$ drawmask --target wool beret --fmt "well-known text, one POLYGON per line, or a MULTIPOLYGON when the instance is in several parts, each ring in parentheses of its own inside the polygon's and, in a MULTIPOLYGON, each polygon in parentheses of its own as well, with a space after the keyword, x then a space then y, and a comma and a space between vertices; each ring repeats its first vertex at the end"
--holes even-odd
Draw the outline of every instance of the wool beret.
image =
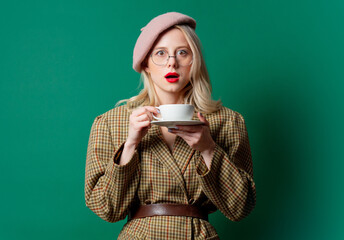
POLYGON ((156 40, 162 32, 175 25, 180 24, 186 24, 196 30, 196 21, 192 18, 186 15, 176 12, 169 12, 158 16, 152 19, 146 26, 141 29, 141 33, 138 38, 135 45, 133 53, 133 69, 140 74, 141 70, 141 64, 150 50, 156 40))

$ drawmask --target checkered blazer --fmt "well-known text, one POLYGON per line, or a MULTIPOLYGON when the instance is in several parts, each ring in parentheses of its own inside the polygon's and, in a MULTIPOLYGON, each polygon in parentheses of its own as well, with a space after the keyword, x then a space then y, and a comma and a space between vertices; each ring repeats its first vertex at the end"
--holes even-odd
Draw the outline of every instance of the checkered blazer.
MULTIPOLYGON (((193 204, 205 209, 210 213, 220 210, 226 217, 233 221, 239 221, 250 213, 255 205, 256 195, 254 182, 250 147, 244 119, 240 114, 225 107, 211 114, 204 114, 210 125, 210 131, 216 145, 210 169, 207 168, 200 152, 192 149, 181 137, 177 136, 174 145, 173 153, 171 154, 167 145, 164 141, 159 127, 153 124, 146 136, 142 139, 129 163, 125 165, 117 165, 129 130, 129 114, 125 105, 115 108, 95 118, 90 133, 87 154, 85 176, 85 198, 86 204, 96 215, 109 222, 114 222, 125 219, 131 206, 138 205, 164 203, 193 204)), ((126 223, 117 239, 203 239, 219 239, 215 229, 209 222, 198 218, 179 216, 157 216, 131 220, 126 223)))

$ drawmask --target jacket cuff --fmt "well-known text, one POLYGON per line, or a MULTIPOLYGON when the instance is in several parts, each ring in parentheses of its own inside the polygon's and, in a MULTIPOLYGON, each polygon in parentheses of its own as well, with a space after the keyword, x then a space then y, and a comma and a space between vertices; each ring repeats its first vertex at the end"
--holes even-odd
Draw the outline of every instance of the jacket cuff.
POLYGON ((214 150, 214 152, 210 166, 210 168, 209 170, 205 163, 205 162, 201 154, 199 153, 198 159, 198 163, 196 166, 196 171, 199 176, 200 177, 204 178, 208 178, 212 177, 210 175, 216 176, 218 174, 220 165, 222 160, 225 156, 226 153, 225 152, 218 144, 216 144, 214 150))
POLYGON ((113 154, 106 168, 105 173, 109 176, 114 179, 123 178, 124 175, 126 179, 130 179, 131 176, 136 173, 139 167, 139 156, 137 150, 135 150, 134 154, 128 163, 124 165, 119 165, 118 163, 120 159, 124 146, 125 142, 123 142, 117 149, 113 154))

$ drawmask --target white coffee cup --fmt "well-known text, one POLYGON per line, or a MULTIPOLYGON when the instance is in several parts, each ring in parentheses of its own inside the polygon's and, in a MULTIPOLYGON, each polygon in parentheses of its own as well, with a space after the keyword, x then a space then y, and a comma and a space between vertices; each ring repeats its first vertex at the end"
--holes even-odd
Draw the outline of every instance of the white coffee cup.
POLYGON ((185 121, 192 120, 192 119, 194 112, 194 106, 193 106, 189 104, 168 104, 164 105, 160 105, 159 107, 155 107, 160 111, 161 117, 160 119, 153 114, 154 119, 161 121, 185 121))

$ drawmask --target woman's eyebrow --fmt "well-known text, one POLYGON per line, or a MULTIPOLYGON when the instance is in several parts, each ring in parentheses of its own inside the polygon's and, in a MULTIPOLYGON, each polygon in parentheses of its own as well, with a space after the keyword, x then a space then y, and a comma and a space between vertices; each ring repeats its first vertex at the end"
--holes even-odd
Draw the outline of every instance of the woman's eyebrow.
MULTIPOLYGON (((167 47, 162 47, 164 46, 158 47, 160 46, 153 48, 155 49, 167 49, 167 47)), ((177 46, 179 47, 175 47, 178 48, 189 48, 186 46, 177 46)))

